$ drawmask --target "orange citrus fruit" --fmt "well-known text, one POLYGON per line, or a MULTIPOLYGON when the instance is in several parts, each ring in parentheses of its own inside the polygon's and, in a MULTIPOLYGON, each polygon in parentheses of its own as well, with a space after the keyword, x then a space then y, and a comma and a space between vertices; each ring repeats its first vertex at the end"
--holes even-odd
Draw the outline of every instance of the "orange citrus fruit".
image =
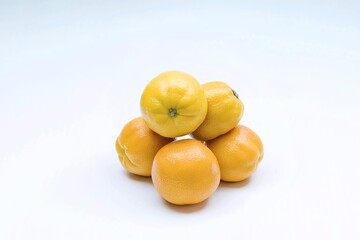
POLYGON ((198 203, 210 197, 217 188, 220 180, 220 170, 215 156, 205 145, 200 142, 193 139, 186 139, 173 142, 160 149, 156 155, 153 163, 152 174, 152 179, 156 189, 164 199, 171 203, 179 205, 192 204, 198 203))
POLYGON ((236 92, 223 82, 215 81, 217 82, 210 82, 202 85, 208 104, 208 108, 206 117, 202 124, 192 134, 195 138, 201 140, 206 141, 217 137, 229 131, 236 126, 239 122, 243 114, 244 107, 236 92))
POLYGON ((192 132, 202 123, 205 118, 207 110, 207 102, 203 90, 197 80, 189 74, 176 71, 171 71, 160 74, 156 77, 147 85, 142 94, 140 104, 142 115, 150 129, 165 137, 175 137, 185 135, 192 132))
POLYGON ((151 176, 151 170, 154 157, 159 149, 165 145, 173 141, 173 138, 166 138, 161 136, 149 129, 144 120, 140 117, 134 119, 125 125, 122 130, 120 134, 116 140, 116 148, 118 155, 120 161, 122 165, 128 172, 139 175, 144 176, 151 176))
POLYGON ((234 182, 241 181, 247 178, 256 170, 258 163, 262 160, 264 152, 262 143, 258 135, 249 128, 242 125, 239 125, 227 133, 207 142, 207 146, 216 156, 220 167, 221 175, 221 179, 225 181, 234 182))

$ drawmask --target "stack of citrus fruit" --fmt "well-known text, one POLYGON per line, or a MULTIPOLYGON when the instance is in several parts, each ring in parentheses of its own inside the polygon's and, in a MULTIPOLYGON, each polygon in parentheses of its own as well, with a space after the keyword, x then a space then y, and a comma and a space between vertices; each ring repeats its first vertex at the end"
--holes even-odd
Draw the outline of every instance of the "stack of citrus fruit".
POLYGON ((125 125, 116 141, 116 149, 121 163, 128 172, 143 176, 151 176, 156 189, 164 199, 174 204, 181 205, 198 203, 210 197, 217 188, 221 180, 231 182, 241 181, 249 177, 256 169, 263 156, 263 145, 257 134, 247 127, 238 124, 243 114, 244 106, 236 92, 223 82, 210 82, 202 85, 193 77, 186 73, 175 71, 169 71, 161 74, 150 81, 143 92, 140 103, 142 116, 134 119, 125 125), (175 138, 189 134, 192 138, 180 140, 175 138))

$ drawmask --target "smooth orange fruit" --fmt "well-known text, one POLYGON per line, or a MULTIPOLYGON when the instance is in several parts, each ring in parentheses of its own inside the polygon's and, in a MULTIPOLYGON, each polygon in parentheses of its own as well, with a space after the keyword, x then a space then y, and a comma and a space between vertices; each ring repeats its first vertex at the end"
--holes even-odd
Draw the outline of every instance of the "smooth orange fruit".
POLYGON ((160 149, 156 155, 153 163, 152 174, 152 179, 155 187, 162 197, 171 203, 179 205, 192 204, 198 203, 210 197, 217 188, 220 180, 220 170, 215 156, 205 145, 198 141, 191 139, 186 139, 173 142, 160 149))
POLYGON ((165 137, 176 137, 185 135, 192 132, 202 123, 205 118, 207 110, 207 102, 202 88, 195 78, 186 73, 175 71, 171 71, 160 74, 156 77, 147 85, 142 94, 140 104, 142 115, 150 129, 165 137))
POLYGON ((195 138, 201 140, 206 141, 217 137, 229 131, 236 126, 239 122, 243 114, 244 108, 243 104, 234 90, 229 87, 226 83, 217 81, 215 82, 210 82, 202 85, 208 104, 208 108, 206 117, 202 124, 192 134, 195 138))
POLYGON ((128 172, 139 175, 144 176, 151 176, 151 170, 154 157, 159 149, 165 145, 173 141, 173 138, 166 138, 161 136, 149 129, 144 120, 140 117, 134 119, 125 125, 122 130, 120 134, 116 140, 116 148, 118 155, 120 161, 122 165, 128 172))
POLYGON ((207 146, 216 156, 220 167, 221 175, 221 179, 225 181, 234 182, 241 181, 247 178, 256 170, 258 163, 262 160, 264 152, 262 143, 258 135, 249 128, 242 125, 239 125, 227 133, 207 142, 207 146))

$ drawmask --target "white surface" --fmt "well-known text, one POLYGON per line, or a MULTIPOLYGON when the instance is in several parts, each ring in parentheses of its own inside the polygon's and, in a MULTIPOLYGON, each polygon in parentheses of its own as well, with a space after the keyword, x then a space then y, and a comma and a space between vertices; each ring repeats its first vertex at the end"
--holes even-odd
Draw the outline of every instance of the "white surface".
POLYGON ((238 239, 360 239, 359 149, 360 57, 360 5, 358 1, 306 1, 290 4, 286 1, 243 3, 212 1, 192 3, 185 1, 138 1, 96 1, 86 2, 60 1, 0 1, 0 205, 0 239, 238 239), (124 123, 139 115, 139 99, 146 82, 161 72, 174 69, 190 72, 202 83, 212 80, 223 80, 236 89, 246 108, 242 123, 254 129, 262 138, 265 149, 264 160, 250 180, 244 183, 222 184, 209 200, 202 204, 186 207, 172 206, 163 201, 152 186, 151 180, 127 175, 119 164, 114 147, 114 142, 124 123))

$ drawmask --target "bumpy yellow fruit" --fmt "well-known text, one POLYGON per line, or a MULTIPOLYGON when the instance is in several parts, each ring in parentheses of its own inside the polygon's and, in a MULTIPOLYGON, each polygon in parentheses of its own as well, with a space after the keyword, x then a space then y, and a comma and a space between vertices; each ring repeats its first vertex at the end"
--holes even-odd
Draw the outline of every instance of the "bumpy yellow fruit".
POLYGON ((175 71, 169 71, 161 74, 153 79, 146 87, 142 94, 140 103, 142 115, 150 129, 165 137, 176 137, 188 134, 194 131, 204 121, 207 111, 207 102, 203 91, 200 85, 194 77, 186 73, 175 71))
POLYGON ((220 170, 215 156, 205 145, 198 141, 190 139, 172 142, 159 150, 155 157, 152 170, 152 179, 156 189, 164 199, 174 204, 181 205, 198 203, 210 197, 217 188, 220 181, 220 170))
POLYGON ((125 125, 122 130, 119 136, 116 140, 116 144, 115 144, 119 159, 122 165, 128 172, 139 175, 144 176, 151 176, 151 170, 154 157, 159 149, 174 140, 170 138, 166 138, 161 136, 149 129, 144 120, 140 117, 134 119, 125 125))
POLYGON ((231 89, 228 85, 223 82, 217 82, 210 82, 202 85, 208 104, 208 108, 206 117, 203 123, 192 134, 195 138, 201 140, 206 141, 217 137, 229 131, 237 125, 242 117, 244 108, 243 104, 234 90, 231 89))
POLYGON ((220 167, 221 175, 221 179, 225 181, 234 182, 245 180, 247 178, 255 171, 264 154, 262 142, 261 141, 257 134, 245 126, 239 125, 227 133, 207 142, 207 146, 216 156, 220 167))

